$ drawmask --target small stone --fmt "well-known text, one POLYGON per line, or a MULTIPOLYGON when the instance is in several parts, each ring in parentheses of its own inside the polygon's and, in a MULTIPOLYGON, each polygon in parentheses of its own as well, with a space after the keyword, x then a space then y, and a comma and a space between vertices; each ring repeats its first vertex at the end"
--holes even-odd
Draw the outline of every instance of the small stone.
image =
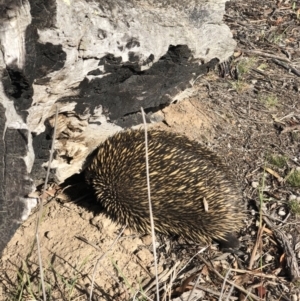
MULTIPOLYGON (((151 274, 155 275, 155 268, 153 265, 149 270, 151 274)), ((162 273, 163 271, 163 266, 159 265, 158 268, 158 274, 162 273)))
POLYGON ((264 259, 265 259, 266 264, 267 263, 273 260, 273 256, 269 254, 267 254, 264 259))
POLYGON ((165 117, 163 113, 164 112, 159 111, 155 113, 153 113, 150 117, 150 121, 153 123, 161 122, 164 121, 165 117))
POLYGON ((143 243, 147 246, 151 245, 152 241, 152 236, 150 235, 146 235, 141 238, 143 243))
POLYGON ((292 301, 298 301, 298 298, 296 294, 293 294, 292 297, 292 301))
POLYGON ((135 238, 133 239, 126 239, 121 243, 125 250, 131 253, 132 253, 137 250, 138 246, 142 244, 141 240, 139 238, 135 238))
POLYGON ((298 252, 297 253, 297 258, 300 259, 300 251, 298 252))
POLYGON ((151 262, 153 258, 153 256, 151 252, 147 249, 143 249, 137 252, 139 253, 136 254, 141 261, 146 262, 151 262))
POLYGON ((285 216, 286 214, 285 208, 281 207, 280 209, 279 207, 278 215, 281 216, 285 216))
POLYGON ((124 232, 122 233, 126 236, 129 236, 133 234, 133 233, 132 229, 128 228, 125 228, 124 232))
POLYGON ((259 182, 255 181, 254 180, 251 184, 253 188, 257 188, 259 186, 259 182))
POLYGON ((108 218, 104 215, 101 214, 96 216, 90 220, 91 224, 95 226, 101 230, 105 231, 107 233, 112 233, 117 230, 117 224, 115 224, 112 220, 108 218))
POLYGON ((296 195, 293 195, 293 194, 289 196, 289 201, 292 201, 297 199, 296 195))
POLYGON ((256 235, 256 231, 252 230, 254 231, 251 231, 251 236, 255 236, 256 235))

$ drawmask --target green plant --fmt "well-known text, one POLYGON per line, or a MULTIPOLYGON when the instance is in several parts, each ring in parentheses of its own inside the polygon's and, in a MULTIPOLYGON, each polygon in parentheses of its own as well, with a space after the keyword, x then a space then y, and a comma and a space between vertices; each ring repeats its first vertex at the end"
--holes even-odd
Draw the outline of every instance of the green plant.
POLYGON ((282 34, 274 34, 272 37, 271 42, 273 42, 275 44, 279 44, 279 43, 284 37, 284 33, 280 33, 282 34))
POLYGON ((292 186, 295 187, 300 187, 300 170, 293 170, 287 177, 286 181, 292 186))
POLYGON ((17 283, 15 289, 16 290, 10 291, 7 293, 12 297, 8 300, 19 300, 17 301, 26 300, 38 300, 41 295, 42 297, 41 286, 42 285, 35 285, 33 278, 32 280, 32 276, 30 273, 29 267, 25 261, 23 261, 22 267, 17 273, 17 283))
POLYGON ((139 290, 136 290, 129 282, 127 278, 124 274, 123 272, 117 264, 115 260, 111 257, 110 258, 110 259, 113 265, 117 271, 118 275, 122 278, 126 286, 130 291, 132 295, 133 297, 134 295, 134 300, 141 301, 151 300, 146 296, 146 295, 144 291, 143 290, 141 283, 139 281, 139 290), (139 296, 137 298, 137 295, 141 295, 139 296))
POLYGON ((268 68, 269 67, 268 64, 264 63, 261 64, 256 68, 263 71, 264 70, 268 68))
POLYGON ((241 77, 249 72, 250 69, 253 68, 256 62, 256 59, 254 58, 247 58, 240 60, 237 65, 237 70, 240 77, 241 77))
POLYGON ((88 257, 87 256, 81 264, 80 264, 78 268, 74 269, 74 272, 71 278, 70 276, 66 277, 55 270, 53 266, 50 265, 52 270, 57 277, 56 278, 56 279, 60 278, 63 284, 64 284, 66 295, 66 299, 69 301, 71 301, 74 293, 74 290, 80 276, 81 276, 81 272, 80 272, 84 266, 88 261, 88 257))
POLYGON ((291 212, 296 215, 300 215, 300 204, 298 200, 293 200, 289 201, 288 205, 291 212))
POLYGON ((243 77, 249 72, 251 68, 253 68, 256 62, 256 59, 254 58, 245 58, 243 59, 242 59, 238 62, 236 67, 238 74, 238 80, 231 83, 233 88, 234 89, 239 93, 240 93, 248 89, 249 88, 249 84, 245 82, 244 78, 243 77))
POLYGON ((274 107, 278 104, 278 100, 277 96, 273 94, 268 94, 270 95, 262 95, 259 97, 261 102, 266 105, 266 107, 270 108, 274 107))
POLYGON ((300 17, 300 9, 295 6, 298 4, 294 1, 292 5, 292 9, 296 14, 297 19, 299 19, 300 17))
MULTIPOLYGON (((48 300, 54 300, 50 298, 52 298, 55 291, 59 288, 60 292, 63 296, 63 299, 70 301, 74 299, 76 292, 76 286, 82 274, 82 270, 88 261, 88 256, 83 262, 76 267, 74 267, 71 274, 65 275, 58 272, 50 262, 47 267, 44 267, 45 292, 48 300)), ((16 283, 15 288, 7 292, 10 296, 10 300, 16 301, 27 300, 42 300, 42 296, 43 296, 41 280, 39 276, 34 269, 34 272, 27 263, 27 261, 23 261, 22 267, 17 273, 17 279, 16 283)))
POLYGON ((249 85, 244 81, 242 80, 238 80, 231 83, 232 84, 232 88, 238 93, 240 93, 248 89, 249 87, 249 85))
POLYGON ((120 276, 121 276, 124 281, 124 282, 127 287, 131 292, 133 294, 134 294, 134 290, 132 286, 129 282, 127 278, 117 264, 115 260, 112 259, 114 258, 110 258, 113 265, 117 271, 120 276))
POLYGON ((284 168, 287 164, 287 157, 280 155, 269 155, 268 157, 267 155, 267 160, 270 164, 275 166, 279 168, 284 168))

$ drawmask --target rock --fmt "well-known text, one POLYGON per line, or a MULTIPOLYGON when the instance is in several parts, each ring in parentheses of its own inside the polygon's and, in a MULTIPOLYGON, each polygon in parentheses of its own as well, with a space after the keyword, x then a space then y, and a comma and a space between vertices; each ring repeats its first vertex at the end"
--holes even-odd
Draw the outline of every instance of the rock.
POLYGON ((141 238, 141 239, 143 243, 147 246, 148 246, 152 244, 152 236, 150 235, 146 235, 141 238))
POLYGON ((140 260, 147 264, 151 262, 152 260, 153 262, 153 255, 148 249, 144 249, 144 247, 142 250, 138 251, 136 255, 137 255, 140 260))
POLYGON ((160 109, 191 94, 195 80, 201 75, 205 74, 220 61, 224 61, 232 54, 236 44, 228 27, 222 23, 226 0, 209 1, 205 0, 161 1, 156 0, 130 1, 117 0, 79 1, 42 0, 37 4, 33 1, 0 0, 1 40, 0 67, 1 88, 0 93, 0 134, 3 138, 0 143, 1 162, 0 243, 0 253, 20 223, 29 215, 32 202, 27 195, 44 182, 49 159, 56 109, 58 110, 57 129, 54 146, 54 159, 51 165, 50 178, 60 183, 69 177, 80 172, 87 155, 102 141, 115 132, 142 123, 140 108, 145 108, 147 122, 162 121, 163 115, 157 113, 160 109))

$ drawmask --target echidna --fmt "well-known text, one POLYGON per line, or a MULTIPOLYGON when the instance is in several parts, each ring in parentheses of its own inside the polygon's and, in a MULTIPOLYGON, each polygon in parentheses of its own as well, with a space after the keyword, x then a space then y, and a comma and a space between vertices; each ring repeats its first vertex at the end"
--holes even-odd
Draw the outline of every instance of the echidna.
MULTIPOLYGON (((180 235, 195 242, 201 241, 209 243, 213 240, 217 241, 226 247, 235 248, 239 246, 235 233, 241 227, 244 216, 244 207, 238 186, 221 159, 208 149, 182 135, 156 130, 148 130, 148 147, 151 200, 155 227, 156 231, 166 234, 180 235)), ((147 187, 145 155, 145 139, 144 130, 127 130, 116 134, 110 137, 99 146, 85 171, 86 180, 94 189, 96 196, 112 219, 122 224, 126 224, 140 233, 150 233, 150 223, 147 187)))

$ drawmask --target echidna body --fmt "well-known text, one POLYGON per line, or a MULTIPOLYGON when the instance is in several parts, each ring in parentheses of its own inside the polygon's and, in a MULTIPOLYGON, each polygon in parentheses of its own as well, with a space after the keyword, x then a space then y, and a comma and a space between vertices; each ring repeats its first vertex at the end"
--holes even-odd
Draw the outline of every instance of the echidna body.
MULTIPOLYGON (((218 241, 229 247, 238 247, 238 241, 234 233, 241 227, 244 213, 241 194, 235 181, 220 158, 209 150, 181 135, 157 130, 148 130, 148 139, 149 173, 150 179, 151 199, 155 229, 160 233, 180 235, 195 242, 200 241, 210 243, 212 239, 218 241)), ((150 233, 150 222, 146 171, 144 130, 127 130, 113 135, 100 145, 85 172, 86 180, 93 188, 98 199, 111 217, 120 224, 125 224, 141 233, 150 233)))

